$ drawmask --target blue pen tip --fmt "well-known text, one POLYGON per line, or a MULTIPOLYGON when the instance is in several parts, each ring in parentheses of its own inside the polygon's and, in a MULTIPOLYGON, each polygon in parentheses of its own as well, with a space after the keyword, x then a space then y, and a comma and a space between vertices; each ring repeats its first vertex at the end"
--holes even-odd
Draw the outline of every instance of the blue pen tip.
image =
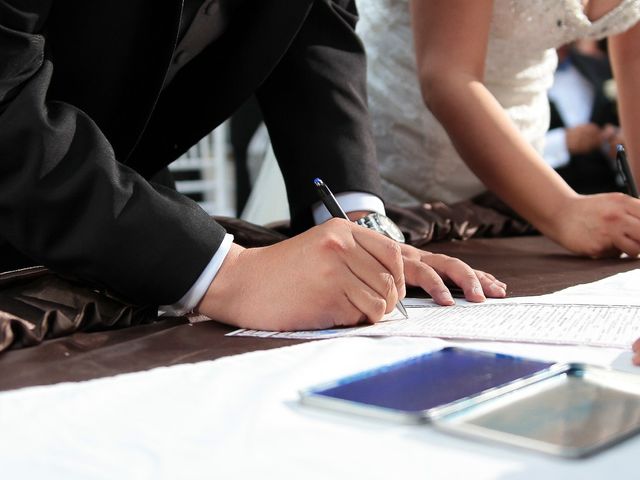
POLYGON ((314 184, 317 186, 321 186, 323 185, 323 181, 319 178, 315 178, 314 180, 314 184))
POLYGON ((625 150, 623 145, 622 144, 618 144, 616 148, 617 152, 624 152, 624 150, 625 150))

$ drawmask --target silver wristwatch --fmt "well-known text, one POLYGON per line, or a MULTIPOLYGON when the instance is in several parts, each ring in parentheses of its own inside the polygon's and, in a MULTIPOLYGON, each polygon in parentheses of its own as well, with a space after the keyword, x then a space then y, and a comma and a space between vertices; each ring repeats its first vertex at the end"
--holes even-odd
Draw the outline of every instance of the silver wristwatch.
POLYGON ((357 224, 378 232, 398 242, 403 243, 405 242, 405 238, 402 232, 394 222, 384 215, 373 212, 359 219, 355 222, 357 224))

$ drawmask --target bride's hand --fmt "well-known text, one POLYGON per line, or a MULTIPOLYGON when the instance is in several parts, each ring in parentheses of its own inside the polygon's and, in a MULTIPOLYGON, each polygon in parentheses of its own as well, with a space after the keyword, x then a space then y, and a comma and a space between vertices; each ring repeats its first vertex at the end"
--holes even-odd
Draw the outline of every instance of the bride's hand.
POLYGON ((560 205, 555 217, 557 221, 554 230, 545 233, 566 248, 576 253, 595 258, 619 256, 623 252, 634 258, 640 254, 640 200, 621 193, 606 193, 593 195, 578 195, 568 200, 564 205, 560 205))

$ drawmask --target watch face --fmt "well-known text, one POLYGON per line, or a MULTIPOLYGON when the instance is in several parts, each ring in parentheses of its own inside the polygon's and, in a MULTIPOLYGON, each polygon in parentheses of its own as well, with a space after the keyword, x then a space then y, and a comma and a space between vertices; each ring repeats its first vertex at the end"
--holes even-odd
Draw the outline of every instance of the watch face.
POLYGON ((379 224, 381 231, 391 238, 399 242, 404 243, 405 241, 404 235, 397 225, 387 217, 379 214, 375 214, 375 220, 379 224))
POLYGON ((362 226, 378 232, 400 243, 405 243, 405 238, 402 232, 394 222, 384 215, 377 213, 371 213, 356 221, 356 223, 362 226))

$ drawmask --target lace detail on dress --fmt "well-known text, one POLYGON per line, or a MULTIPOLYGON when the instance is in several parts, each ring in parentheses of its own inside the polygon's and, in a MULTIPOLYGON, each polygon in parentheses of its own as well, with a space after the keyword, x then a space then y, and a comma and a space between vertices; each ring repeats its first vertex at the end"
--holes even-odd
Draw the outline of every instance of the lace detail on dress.
MULTIPOLYGON (((408 204, 433 200, 453 202, 469 198, 485 189, 481 182, 467 167, 457 154, 445 131, 424 105, 417 79, 409 12, 408 0, 366 0, 359 3, 360 17, 358 29, 367 50, 369 100, 385 198, 393 203, 408 204)), ((495 0, 485 70, 485 83, 523 135, 538 151, 542 150, 549 119, 547 91, 552 84, 557 61, 554 48, 579 38, 600 38, 625 31, 640 20, 640 0, 621 0, 620 4, 598 20, 591 22, 583 12, 581 0, 495 0)))

